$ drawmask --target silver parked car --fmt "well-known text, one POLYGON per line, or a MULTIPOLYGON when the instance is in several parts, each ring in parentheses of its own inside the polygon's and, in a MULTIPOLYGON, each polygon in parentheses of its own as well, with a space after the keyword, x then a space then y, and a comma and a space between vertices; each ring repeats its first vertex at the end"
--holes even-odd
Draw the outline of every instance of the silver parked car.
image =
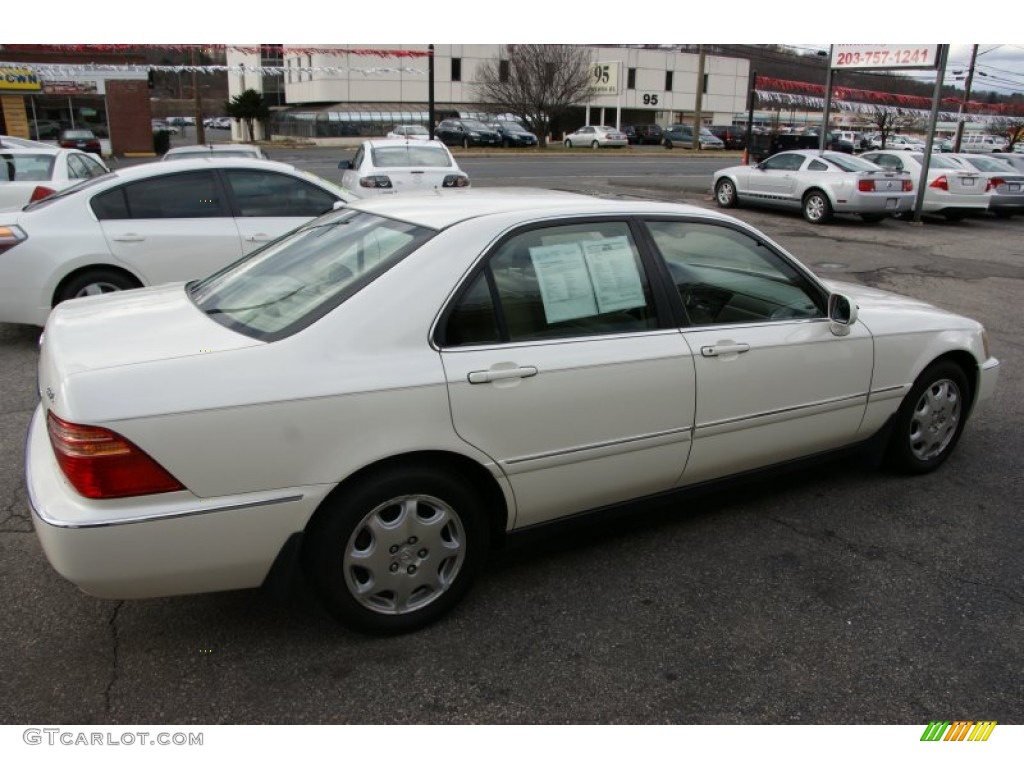
POLYGON ((975 170, 985 179, 987 191, 991 193, 988 211, 999 217, 1006 218, 1016 214, 1024 213, 1024 175, 1016 168, 1000 157, 991 155, 965 154, 950 154, 945 157, 969 170, 975 170))
POLYGON ((876 222, 892 215, 912 210, 914 202, 913 183, 909 173, 884 169, 870 162, 846 153, 814 150, 795 150, 776 154, 755 165, 739 165, 720 170, 713 176, 713 192, 719 207, 728 208, 741 204, 751 204, 788 207, 801 210, 806 220, 816 224, 825 223, 836 213, 860 215, 865 222, 876 222))
MULTIPOLYGON (((947 154, 932 154, 929 159, 929 167, 923 201, 922 212, 942 216, 949 221, 959 221, 970 215, 981 214, 988 210, 991 194, 987 189, 986 181, 977 170, 961 166, 947 154)), ((915 182, 919 182, 925 154, 896 150, 883 150, 864 153, 861 158, 887 169, 908 171, 915 182)))

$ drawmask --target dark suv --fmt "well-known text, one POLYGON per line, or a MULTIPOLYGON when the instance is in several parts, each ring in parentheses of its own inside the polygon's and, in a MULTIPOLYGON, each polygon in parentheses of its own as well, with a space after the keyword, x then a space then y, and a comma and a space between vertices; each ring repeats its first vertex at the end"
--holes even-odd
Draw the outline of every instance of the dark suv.
POLYGON ((663 138, 663 129, 658 124, 641 124, 643 125, 623 126, 622 132, 626 134, 630 144, 640 145, 644 144, 661 145, 663 138))
POLYGON ((710 132, 720 139, 728 150, 741 150, 745 147, 746 141, 746 134, 745 129, 736 126, 714 125, 709 127, 710 132))
POLYGON ((461 146, 465 148, 477 146, 502 146, 502 134, 478 120, 464 119, 449 119, 441 122, 435 130, 435 137, 450 146, 461 146))

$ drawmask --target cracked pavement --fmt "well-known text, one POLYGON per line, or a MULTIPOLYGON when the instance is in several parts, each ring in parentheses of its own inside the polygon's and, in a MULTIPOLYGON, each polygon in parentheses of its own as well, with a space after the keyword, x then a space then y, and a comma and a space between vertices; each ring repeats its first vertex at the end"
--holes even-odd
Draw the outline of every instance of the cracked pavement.
MULTIPOLYGON (((957 451, 939 472, 915 479, 888 475, 863 460, 843 460, 681 501, 630 509, 613 520, 566 527, 499 552, 463 605, 445 620, 415 635, 377 640, 346 632, 304 600, 282 605, 258 590, 139 601, 103 601, 84 595, 50 569, 31 529, 23 474, 23 441, 35 400, 36 330, 0 324, 0 599, 0 723, 19 723, 643 723, 648 724, 925 723, 934 719, 985 719, 1024 724, 1024 525, 1021 518, 1024 442, 1024 346, 1018 336, 1024 288, 1024 220, 865 224, 852 220, 816 228, 795 215, 740 209, 734 214, 760 228, 825 278, 853 281, 915 296, 984 321, 1002 366, 996 399, 970 421, 957 451)), ((646 185, 580 180, 592 192, 684 199, 711 208, 704 192, 662 180, 646 185)))

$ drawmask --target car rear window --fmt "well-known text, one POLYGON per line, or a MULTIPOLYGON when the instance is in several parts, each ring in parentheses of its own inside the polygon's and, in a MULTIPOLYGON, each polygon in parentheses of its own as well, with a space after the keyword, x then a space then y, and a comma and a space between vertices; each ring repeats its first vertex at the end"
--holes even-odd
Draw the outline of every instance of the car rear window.
POLYGON ((55 156, 51 154, 17 154, 0 152, 0 182, 7 181, 42 181, 51 179, 55 156))
POLYGON ((434 230, 358 211, 344 210, 328 214, 288 234, 204 280, 189 285, 189 293, 198 308, 218 323, 249 336, 266 341, 272 341, 295 333, 326 314, 388 270, 436 234, 434 230))
POLYGON ((853 172, 878 170, 878 166, 875 164, 855 156, 839 153, 825 153, 824 158, 837 167, 844 171, 853 172))
POLYGON ((378 168, 421 166, 432 167, 450 167, 452 163, 449 155, 442 147, 426 146, 418 146, 410 144, 401 146, 371 147, 371 154, 374 166, 378 168))

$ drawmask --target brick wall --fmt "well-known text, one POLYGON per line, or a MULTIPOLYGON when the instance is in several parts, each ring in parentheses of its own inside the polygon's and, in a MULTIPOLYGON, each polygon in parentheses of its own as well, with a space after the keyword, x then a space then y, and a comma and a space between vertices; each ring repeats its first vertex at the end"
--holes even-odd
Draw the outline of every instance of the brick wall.
POLYGON ((127 153, 150 153, 154 152, 151 119, 150 96, 147 80, 106 80, 107 113, 112 153, 117 156, 127 153))

